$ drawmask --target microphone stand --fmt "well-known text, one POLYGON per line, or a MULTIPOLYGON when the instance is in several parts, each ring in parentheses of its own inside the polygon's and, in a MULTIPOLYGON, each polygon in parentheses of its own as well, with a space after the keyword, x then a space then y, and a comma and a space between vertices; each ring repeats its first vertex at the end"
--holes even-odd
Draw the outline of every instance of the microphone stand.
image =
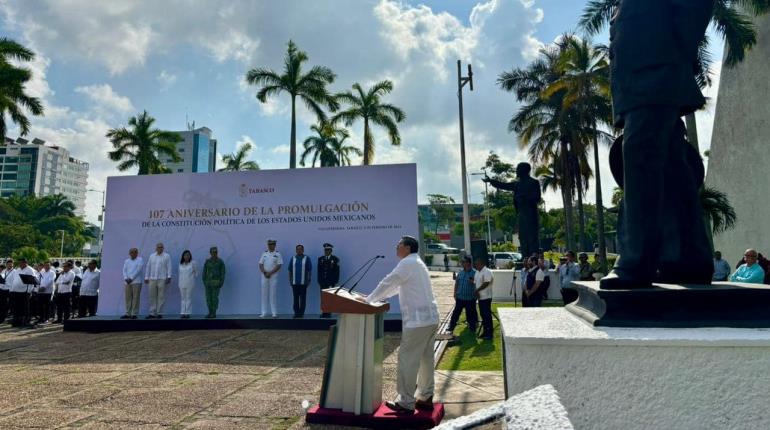
POLYGON ((337 288, 334 293, 336 295, 339 291, 341 289, 363 269, 372 261, 375 260, 381 256, 376 256, 369 259, 360 267, 347 279, 341 284, 337 288))
POLYGON ((369 264, 367 268, 357 281, 351 287, 347 292, 352 293, 353 290, 360 282, 362 280, 377 261, 379 258, 383 258, 384 260, 384 256, 376 256, 369 264))

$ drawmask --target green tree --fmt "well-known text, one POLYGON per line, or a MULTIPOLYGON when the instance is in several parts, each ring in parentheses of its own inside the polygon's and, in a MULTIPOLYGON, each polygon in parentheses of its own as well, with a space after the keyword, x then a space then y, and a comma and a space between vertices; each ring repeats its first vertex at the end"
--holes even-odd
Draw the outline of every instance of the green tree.
POLYGON ((366 92, 359 83, 355 83, 352 87, 354 91, 347 91, 336 96, 339 101, 348 105, 348 108, 337 113, 333 121, 343 121, 348 128, 359 119, 363 120, 364 126, 364 152, 363 165, 371 165, 374 159, 375 147, 374 138, 371 128, 372 123, 386 129, 391 144, 397 146, 401 144, 401 139, 397 124, 403 122, 406 117, 405 113, 399 108, 381 101, 382 97, 390 93, 393 89, 393 83, 387 79, 377 83, 366 92))
POLYGON ((610 97, 609 72, 609 64, 605 49, 600 46, 594 46, 588 39, 579 39, 570 35, 564 38, 564 48, 561 52, 559 61, 560 77, 543 91, 547 95, 564 92, 563 109, 576 112, 579 122, 577 140, 582 147, 593 146, 596 201, 598 205, 597 219, 599 226, 599 254, 606 258, 606 241, 604 233, 604 216, 599 158, 599 142, 604 140, 604 135, 598 127, 612 127, 612 113, 610 97))
POLYGON ((437 236, 440 226, 452 231, 455 217, 454 209, 451 205, 455 203, 454 199, 452 197, 440 194, 428 194, 429 205, 435 217, 434 232, 437 236))
POLYGON ((296 142, 296 102, 298 97, 320 120, 326 120, 326 115, 321 107, 326 106, 334 112, 338 107, 336 100, 327 90, 327 85, 333 83, 336 76, 331 69, 321 66, 313 66, 307 73, 303 73, 303 64, 309 60, 308 54, 299 50, 293 41, 289 40, 287 51, 284 61, 284 69, 281 75, 268 68, 253 68, 246 73, 246 81, 250 84, 259 87, 256 98, 264 104, 272 96, 284 92, 289 93, 291 100, 290 164, 290 168, 295 168, 297 155, 296 142))
POLYGON ((305 166, 306 158, 313 154, 311 167, 315 167, 316 161, 320 161, 320 166, 325 167, 342 166, 351 164, 351 155, 362 156, 361 150, 356 147, 348 145, 344 142, 349 138, 349 134, 346 129, 337 127, 333 122, 322 121, 317 124, 310 127, 317 135, 307 137, 303 143, 304 150, 300 160, 300 165, 305 166))
POLYGON ((503 72, 498 79, 498 84, 503 90, 514 93, 517 100, 522 103, 520 109, 509 121, 508 130, 517 134, 519 138, 519 144, 524 148, 528 148, 528 154, 533 165, 548 165, 554 160, 561 160, 562 196, 566 217, 566 241, 569 248, 574 249, 573 236, 573 207, 574 183, 573 165, 570 161, 570 148, 575 146, 575 130, 579 125, 577 113, 564 108, 565 89, 544 92, 562 77, 563 73, 560 64, 562 53, 566 47, 562 39, 560 43, 542 48, 539 57, 525 68, 514 69, 509 72, 503 72))
POLYGON ((130 118, 128 124, 130 128, 123 127, 109 130, 106 135, 115 149, 107 154, 112 161, 119 162, 117 170, 124 171, 134 168, 138 168, 138 175, 167 173, 171 171, 163 165, 159 157, 169 158, 174 162, 180 162, 181 158, 176 149, 176 144, 184 139, 176 132, 163 131, 153 127, 155 119, 149 115, 145 110, 141 114, 130 118))
POLYGON ((47 252, 43 250, 39 250, 33 247, 26 246, 18 249, 12 254, 13 260, 26 259, 28 264, 33 265, 41 264, 47 262, 50 258, 47 252))
POLYGON ((29 134, 30 122, 25 114, 24 109, 35 116, 42 116, 44 112, 43 105, 38 98, 27 95, 25 86, 32 79, 32 73, 29 69, 17 66, 12 62, 28 62, 34 59, 34 53, 20 44, 7 38, 0 38, 0 142, 4 141, 7 133, 6 115, 14 123, 19 126, 21 135, 29 134))
MULTIPOLYGON (((492 187, 486 197, 490 213, 490 218, 493 220, 495 229, 502 231, 504 233, 512 235, 516 233, 517 214, 513 204, 513 195, 509 192, 496 190, 492 187)), ((515 168, 512 164, 503 162, 497 154, 491 152, 486 160, 484 168, 487 172, 491 173, 493 179, 504 181, 512 181, 515 177, 515 168)))
POLYGON ((253 148, 252 144, 248 142, 244 142, 239 148, 237 148, 235 153, 223 155, 222 160, 225 165, 223 168, 219 169, 219 171, 234 171, 257 170, 261 169, 255 161, 247 160, 249 154, 253 148))

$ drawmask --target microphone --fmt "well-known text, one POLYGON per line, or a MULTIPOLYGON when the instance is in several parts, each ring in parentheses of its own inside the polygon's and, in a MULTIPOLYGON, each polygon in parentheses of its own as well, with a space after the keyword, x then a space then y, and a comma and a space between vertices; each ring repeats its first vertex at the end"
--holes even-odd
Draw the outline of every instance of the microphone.
POLYGON ((347 292, 351 293, 361 280, 365 277, 368 272, 373 266, 377 261, 380 258, 386 258, 383 256, 376 256, 371 262, 367 268, 358 280, 351 287, 347 292))
POLYGON ((336 295, 339 291, 341 289, 352 279, 365 267, 372 261, 373 261, 379 258, 384 258, 384 256, 376 255, 365 262, 347 279, 341 284, 337 288, 334 293, 336 295))

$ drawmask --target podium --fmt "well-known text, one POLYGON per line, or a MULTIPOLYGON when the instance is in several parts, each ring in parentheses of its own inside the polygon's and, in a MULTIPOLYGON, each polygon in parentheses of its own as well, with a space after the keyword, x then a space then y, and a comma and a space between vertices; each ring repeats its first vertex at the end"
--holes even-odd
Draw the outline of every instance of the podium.
POLYGON ((382 402, 382 373, 384 330, 384 313, 389 310, 389 303, 369 304, 356 300, 360 295, 341 289, 335 294, 336 287, 321 291, 321 312, 340 314, 337 324, 331 327, 319 406, 322 408, 337 409, 357 415, 374 413, 382 402))

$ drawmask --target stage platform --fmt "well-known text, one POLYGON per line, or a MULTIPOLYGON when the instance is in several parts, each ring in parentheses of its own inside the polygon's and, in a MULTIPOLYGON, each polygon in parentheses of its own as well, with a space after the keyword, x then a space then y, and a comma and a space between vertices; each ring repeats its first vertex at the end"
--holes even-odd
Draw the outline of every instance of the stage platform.
MULTIPOLYGON (((161 319, 146 319, 142 316, 135 320, 121 319, 117 316, 100 316, 72 319, 65 321, 63 327, 64 331, 76 331, 96 333, 105 332, 138 331, 198 330, 256 329, 311 330, 327 330, 332 325, 336 323, 336 318, 322 318, 318 315, 307 315, 303 318, 292 318, 291 314, 280 315, 276 318, 269 317, 261 318, 256 314, 251 315, 219 315, 214 319, 207 319, 202 315, 194 315, 187 319, 182 319, 177 316, 165 316, 161 319)), ((401 332, 401 320, 399 315, 385 317, 384 326, 385 331, 394 332, 401 332)))
POLYGON ((390 410, 384 403, 372 414, 365 414, 357 415, 337 409, 322 408, 318 406, 311 407, 306 413, 306 423, 362 427, 380 430, 403 429, 431 429, 440 423, 445 413, 443 404, 435 403, 432 411, 422 411, 418 410, 410 414, 399 414, 390 410))

